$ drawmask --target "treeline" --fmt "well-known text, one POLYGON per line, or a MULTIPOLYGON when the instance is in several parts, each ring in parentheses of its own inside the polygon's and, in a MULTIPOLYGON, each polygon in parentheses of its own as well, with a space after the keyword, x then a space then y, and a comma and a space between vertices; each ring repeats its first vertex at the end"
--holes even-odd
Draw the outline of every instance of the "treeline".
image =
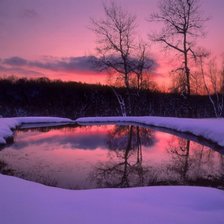
MULTIPOLYGON (((121 115, 120 106, 112 88, 108 86, 85 84, 74 82, 51 81, 45 78, 29 80, 27 79, 0 79, 0 113, 3 117, 12 116, 57 116, 75 118, 83 116, 117 116, 121 115)), ((177 94, 163 93, 157 91, 143 90, 139 92, 133 89, 131 93, 131 98, 133 115, 138 116, 146 116, 150 115, 155 116, 195 117, 214 117, 214 113, 207 96, 191 96, 187 100, 183 97, 177 94)), ((127 100, 126 92, 125 88, 115 88, 116 92, 125 100, 127 100)))

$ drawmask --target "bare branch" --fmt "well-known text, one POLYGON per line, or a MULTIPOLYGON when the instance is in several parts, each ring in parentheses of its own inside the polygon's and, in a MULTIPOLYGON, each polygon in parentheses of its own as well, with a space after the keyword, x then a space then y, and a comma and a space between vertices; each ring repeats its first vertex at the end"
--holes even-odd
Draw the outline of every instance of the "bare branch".
POLYGON ((152 14, 149 20, 150 22, 154 22, 162 24, 163 28, 159 34, 155 34, 151 36, 153 41, 160 43, 167 48, 171 49, 179 54, 183 59, 183 67, 185 75, 186 94, 189 95, 191 94, 190 79, 191 75, 190 62, 191 56, 193 56, 195 62, 198 57, 192 47, 196 38, 203 36, 203 25, 208 19, 203 17, 200 10, 199 0, 161 0, 159 7, 159 12, 152 14))

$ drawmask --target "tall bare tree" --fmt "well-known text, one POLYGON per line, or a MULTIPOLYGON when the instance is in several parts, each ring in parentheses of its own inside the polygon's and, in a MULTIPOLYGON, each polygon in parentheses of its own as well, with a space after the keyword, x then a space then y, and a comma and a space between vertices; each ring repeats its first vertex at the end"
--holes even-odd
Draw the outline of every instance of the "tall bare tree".
POLYGON ((177 70, 179 74, 183 74, 184 79, 182 79, 183 91, 186 95, 191 95, 190 75, 191 77, 190 63, 190 59, 197 57, 194 50, 196 38, 204 36, 203 27, 204 23, 209 19, 203 17, 201 13, 199 0, 162 0, 159 5, 159 13, 153 13, 150 18, 150 21, 157 22, 163 24, 163 27, 160 33, 155 34, 151 36, 152 40, 161 43, 166 48, 171 49, 182 57, 182 65, 177 70))
POLYGON ((201 56, 198 61, 198 64, 200 68, 200 73, 203 80, 203 84, 207 95, 208 95, 210 103, 212 104, 213 109, 214 113, 217 118, 222 117, 224 116, 224 59, 221 66, 220 68, 219 68, 215 59, 210 60, 206 67, 206 62, 205 62, 207 58, 201 56))
MULTIPOLYGON (((136 75, 139 81, 143 72, 152 68, 153 62, 151 59, 151 65, 145 60, 149 59, 146 56, 146 47, 139 48, 136 42, 136 16, 131 14, 118 5, 113 1, 109 4, 104 4, 104 12, 105 14, 103 19, 91 19, 91 29, 96 33, 97 37, 97 51, 100 63, 103 67, 112 72, 109 73, 117 73, 124 86, 126 87, 127 93, 128 108, 127 115, 131 115, 131 80, 132 75, 136 75), (136 58, 136 52, 139 52, 140 50, 139 58, 136 58)), ((124 111, 124 107, 122 106, 123 110, 122 114, 126 114, 124 111)))

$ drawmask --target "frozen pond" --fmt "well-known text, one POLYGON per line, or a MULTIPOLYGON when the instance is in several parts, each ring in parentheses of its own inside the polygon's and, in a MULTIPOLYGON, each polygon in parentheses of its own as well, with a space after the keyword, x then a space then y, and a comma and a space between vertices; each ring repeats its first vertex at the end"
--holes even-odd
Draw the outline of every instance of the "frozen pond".
POLYGON ((44 128, 20 130, 16 131, 14 141, 12 145, 6 147, 0 151, 0 172, 8 175, 12 175, 33 181, 56 187, 72 189, 80 189, 146 186, 165 185, 186 185, 209 186, 224 188, 224 156, 220 153, 208 147, 192 141, 156 130, 150 128, 128 125, 124 126, 114 125, 94 125, 92 126, 86 126, 55 128, 44 128))

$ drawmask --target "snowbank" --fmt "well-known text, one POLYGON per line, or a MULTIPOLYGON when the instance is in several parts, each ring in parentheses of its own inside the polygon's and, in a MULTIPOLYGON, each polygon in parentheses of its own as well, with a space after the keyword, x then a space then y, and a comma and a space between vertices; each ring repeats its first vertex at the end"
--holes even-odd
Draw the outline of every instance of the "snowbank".
POLYGON ((66 190, 48 187, 11 177, 0 175, 0 184, 1 188, 0 195, 0 211, 1 223, 8 224, 41 224, 47 224, 51 223, 58 224, 64 223, 69 224, 77 223, 78 224, 99 224, 103 223, 110 224, 134 224, 138 223, 143 224, 163 224, 174 224, 190 224, 198 223, 209 224, 222 224, 224 219, 224 192, 216 189, 192 187, 156 187, 146 188, 124 189, 81 190, 77 191, 66 190))
POLYGON ((25 124, 33 124, 48 123, 63 124, 72 123, 72 120, 66 118, 48 117, 17 117, 13 118, 0 118, 0 144, 4 144, 6 143, 6 139, 11 137, 13 136, 13 132, 12 129, 14 129, 19 126, 25 124))
MULTIPOLYGON (((222 224, 224 219, 224 192, 217 189, 194 187, 152 187, 129 189, 108 189, 75 191, 53 188, 19 179, 15 177, 4 176, 0 174, 0 211, 1 223, 8 224, 26 224, 30 223, 35 224, 63 223, 70 224, 76 223, 89 224, 97 224, 101 223, 114 224, 123 224, 125 223, 134 224, 138 223, 143 224, 153 223, 160 224, 186 224, 190 223, 217 224, 222 224)), ((76 120, 79 124, 120 122, 125 123, 126 122, 164 127, 183 132, 189 132, 195 135, 204 137, 224 146, 224 119, 188 119, 149 117, 106 117, 102 118, 81 118, 76 120)), ((47 117, 31 117, 27 118, 0 118, 0 143, 5 143, 5 139, 13 135, 11 130, 22 124, 45 123, 53 123, 57 124, 74 123, 70 119, 47 117)))
MULTIPOLYGON (((157 117, 88 117, 84 118, 80 118, 75 121, 79 124, 114 123, 131 123, 147 125, 171 129, 176 131, 190 133, 196 136, 205 138, 219 145, 224 147, 224 119, 191 119, 179 118, 157 117)), ((37 124, 44 123, 51 124, 50 126, 54 125, 63 124, 73 123, 75 122, 67 118, 45 117, 19 117, 17 118, 0 118, 0 144, 5 144, 7 138, 12 137, 13 133, 11 129, 13 129, 20 125, 25 124, 35 124, 38 126, 37 124)))
POLYGON ((199 137, 202 137, 215 143, 221 146, 224 146, 224 119, 197 119, 179 118, 157 117, 96 117, 98 118, 92 117, 88 117, 84 118, 80 118, 75 121, 79 124, 104 123, 120 122, 123 123, 129 122, 132 123, 148 125, 165 128, 171 129, 177 131, 190 133, 199 137))

